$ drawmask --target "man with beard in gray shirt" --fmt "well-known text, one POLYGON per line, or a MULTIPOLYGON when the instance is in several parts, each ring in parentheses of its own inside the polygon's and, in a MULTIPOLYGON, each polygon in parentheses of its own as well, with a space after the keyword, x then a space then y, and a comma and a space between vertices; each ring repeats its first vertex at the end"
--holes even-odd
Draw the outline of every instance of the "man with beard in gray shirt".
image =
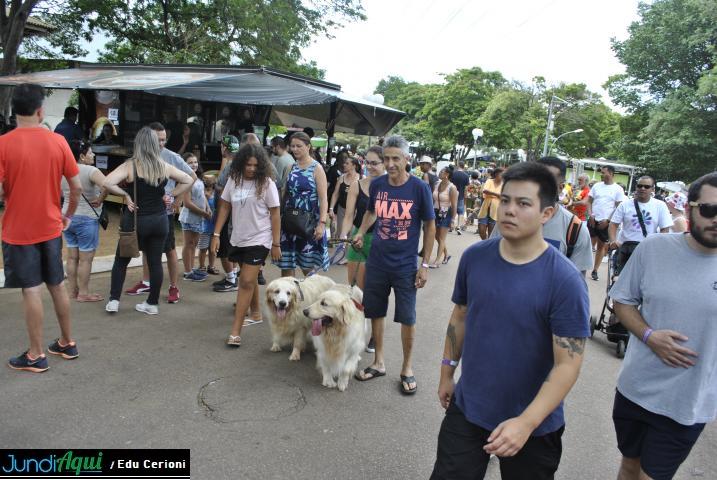
POLYGON ((671 479, 694 445, 707 422, 713 421, 717 416, 717 286, 717 172, 702 176, 689 187, 688 202, 689 233, 652 235, 639 243, 610 292, 618 319, 632 334, 617 384, 613 413, 618 447, 623 456, 618 478, 625 480, 649 478, 656 480, 671 479))

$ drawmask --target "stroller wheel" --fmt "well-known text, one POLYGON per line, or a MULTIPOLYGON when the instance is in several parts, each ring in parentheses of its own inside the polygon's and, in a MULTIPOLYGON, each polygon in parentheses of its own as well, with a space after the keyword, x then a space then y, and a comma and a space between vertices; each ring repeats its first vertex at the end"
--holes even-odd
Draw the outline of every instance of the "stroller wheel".
POLYGON ((616 349, 616 356, 621 359, 625 357, 626 344, 625 340, 620 340, 617 342, 616 349))
POLYGON ((596 330, 597 320, 595 316, 590 316, 589 324, 590 326, 590 337, 592 338, 594 334, 595 328, 596 330))

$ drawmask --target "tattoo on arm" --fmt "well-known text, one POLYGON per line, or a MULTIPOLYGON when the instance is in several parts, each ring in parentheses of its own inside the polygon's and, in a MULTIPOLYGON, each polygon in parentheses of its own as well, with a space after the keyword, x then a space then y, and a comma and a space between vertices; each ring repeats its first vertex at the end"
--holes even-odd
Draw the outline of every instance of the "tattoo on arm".
POLYGON ((560 347, 568 350, 569 355, 572 359, 574 355, 583 355, 586 338, 559 337, 555 336, 554 339, 555 344, 560 347))
POLYGON ((451 356, 454 360, 458 352, 457 341, 456 337, 455 328, 453 324, 448 324, 446 336, 450 346, 451 350, 451 356))

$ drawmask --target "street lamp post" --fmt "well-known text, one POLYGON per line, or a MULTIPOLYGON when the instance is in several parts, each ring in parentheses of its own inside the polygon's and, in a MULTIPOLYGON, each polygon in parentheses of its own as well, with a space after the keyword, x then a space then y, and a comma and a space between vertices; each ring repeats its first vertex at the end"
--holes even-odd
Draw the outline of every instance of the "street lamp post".
POLYGON ((542 156, 547 156, 548 152, 549 140, 551 133, 554 127, 553 120, 554 122, 554 117, 553 113, 555 102, 556 100, 566 104, 569 103, 556 95, 552 95, 549 107, 546 129, 545 135, 543 152, 542 156))
POLYGON ((478 153, 477 146, 478 148, 479 139, 482 138, 484 133, 482 129, 478 128, 473 128, 472 133, 474 140, 474 152, 473 169, 477 168, 476 167, 477 157, 478 153))
MULTIPOLYGON (((581 127, 572 131, 566 132, 560 135, 556 138, 553 141, 550 146, 550 150, 548 151, 552 151, 553 148, 559 139, 566 135, 578 133, 580 133, 584 131, 581 127)), ((544 156, 546 155, 548 154, 544 154, 544 156)))

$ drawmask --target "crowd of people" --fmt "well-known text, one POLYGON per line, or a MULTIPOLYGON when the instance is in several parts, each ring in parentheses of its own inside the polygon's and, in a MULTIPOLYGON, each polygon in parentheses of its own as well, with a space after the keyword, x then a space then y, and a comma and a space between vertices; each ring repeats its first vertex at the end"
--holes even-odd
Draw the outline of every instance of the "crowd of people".
MULTIPOLYGON (((363 289, 363 311, 371 326, 373 361, 355 374, 359 382, 386 376, 384 329, 391 292, 395 299, 393 321, 399 324, 403 360, 400 370, 400 393, 413 396, 420 387, 413 370, 417 290, 426 287, 430 269, 449 263, 447 232, 461 233, 477 219, 481 240, 460 253, 452 299, 454 306, 447 328, 437 396, 446 413, 440 429, 433 479, 483 478, 491 455, 498 456, 503 479, 552 479, 560 463, 565 422, 562 403, 578 378, 590 329, 587 271, 595 281, 604 252, 615 250, 621 273, 610 293, 619 319, 632 336, 615 392, 613 419, 622 460, 618 479, 669 479, 674 475, 705 427, 717 414, 717 325, 713 320, 717 305, 717 172, 693 181, 686 195, 679 191, 662 200, 656 198, 654 177, 639 176, 634 197, 627 199, 610 166, 601 168, 601 181, 591 186, 583 175, 574 187, 566 183, 566 163, 555 157, 467 174, 462 164, 433 174, 429 157, 419 159, 419 171, 411 172, 408 141, 395 135, 368 149, 363 162, 344 151, 327 170, 314 154, 310 136, 302 132, 271 141, 271 156, 254 134, 222 136, 222 163, 217 176, 203 175, 196 154, 185 151, 182 157, 166 148, 167 134, 163 125, 155 122, 138 130, 131 158, 105 176, 94 166, 91 146, 80 140, 74 153, 66 139, 42 128, 44 91, 38 85, 18 85, 11 99, 19 128, 0 137, 0 196, 5 202, 2 236, 6 288, 21 288, 30 348, 8 361, 10 368, 40 373, 50 368, 44 351, 70 361, 80 356, 70 320, 70 297, 81 303, 104 301, 103 295, 89 291, 89 275, 98 240, 101 203, 109 193, 123 198, 120 231, 135 232, 138 249, 143 252, 143 280, 124 293, 148 297, 134 309, 149 315, 158 315, 163 279, 162 254, 166 255, 169 275, 168 303, 179 303, 179 265, 174 236, 175 210, 181 204, 183 279, 201 282, 214 272, 214 258, 219 258, 225 275, 211 287, 217 292, 237 292, 234 318, 225 344, 240 347, 242 327, 262 321, 259 296, 266 262, 271 261, 286 276, 307 276, 330 268, 329 236, 347 247, 347 282, 363 289), (49 288, 61 335, 44 349, 41 285, 49 288), (463 372, 457 382, 453 378, 459 363, 463 372), (63 266, 62 237, 68 246, 63 266), (196 248, 200 251, 198 268, 194 268, 196 248)), ((114 258, 106 312, 118 313, 130 255, 121 237, 114 258)))

